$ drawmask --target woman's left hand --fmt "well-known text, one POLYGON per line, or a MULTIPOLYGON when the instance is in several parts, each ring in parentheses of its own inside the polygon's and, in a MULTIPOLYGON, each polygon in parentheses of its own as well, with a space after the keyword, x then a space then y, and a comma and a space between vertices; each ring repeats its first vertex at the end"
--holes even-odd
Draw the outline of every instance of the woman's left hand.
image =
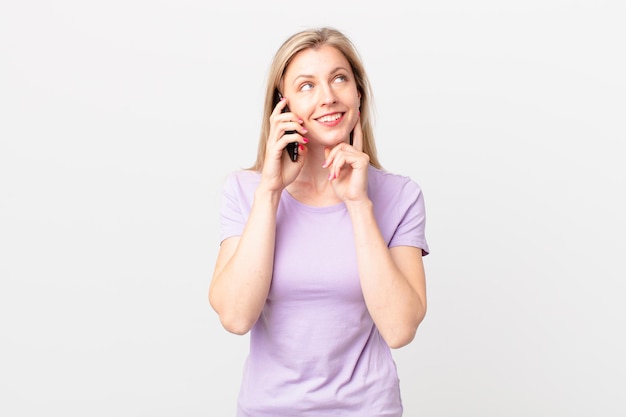
POLYGON ((353 131, 353 146, 346 143, 341 143, 332 148, 326 148, 325 153, 326 160, 324 165, 329 171, 329 179, 337 196, 345 203, 363 201, 368 199, 367 187, 368 181, 369 156, 363 152, 363 135, 359 118, 353 131))

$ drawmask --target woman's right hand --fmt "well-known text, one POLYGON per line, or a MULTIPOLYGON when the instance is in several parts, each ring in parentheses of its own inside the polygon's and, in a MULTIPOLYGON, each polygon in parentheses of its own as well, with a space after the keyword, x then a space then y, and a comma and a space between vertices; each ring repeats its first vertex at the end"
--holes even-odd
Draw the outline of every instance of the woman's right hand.
POLYGON ((270 117, 270 131, 267 139, 265 157, 262 173, 261 183, 268 191, 281 191, 289 184, 295 180, 302 168, 306 157, 306 147, 304 146, 308 141, 303 135, 308 132, 302 125, 302 121, 293 113, 289 111, 283 112, 287 105, 287 101, 284 97, 276 105, 270 117), (290 158, 285 148, 290 142, 298 142, 299 149, 297 161, 293 162, 290 158), (295 133, 286 134, 287 131, 295 131, 295 133))

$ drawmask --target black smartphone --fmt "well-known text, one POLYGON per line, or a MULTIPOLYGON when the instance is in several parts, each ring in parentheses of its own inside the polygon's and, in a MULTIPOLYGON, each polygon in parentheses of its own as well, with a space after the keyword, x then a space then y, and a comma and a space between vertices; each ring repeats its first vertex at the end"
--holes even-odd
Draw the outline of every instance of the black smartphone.
MULTIPOLYGON (((294 162, 296 162, 298 157, 298 152, 299 146, 298 142, 292 142, 285 146, 290 158, 294 162)), ((274 100, 274 108, 278 103, 282 97, 279 91, 276 89, 274 100)), ((292 134, 297 132, 294 130, 285 131, 285 134, 292 134)), ((282 113, 290 111, 286 105, 282 111, 282 113)))

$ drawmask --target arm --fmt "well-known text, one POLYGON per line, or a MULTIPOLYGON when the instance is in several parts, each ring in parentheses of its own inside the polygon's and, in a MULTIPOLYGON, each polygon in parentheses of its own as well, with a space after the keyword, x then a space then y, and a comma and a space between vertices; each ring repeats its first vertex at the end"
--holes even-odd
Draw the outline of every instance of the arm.
POLYGON ((256 192, 248 221, 241 236, 225 239, 220 247, 209 291, 209 302, 217 313, 223 326, 230 332, 241 335, 247 333, 255 323, 260 315, 269 292, 273 270, 276 216, 280 193, 264 191, 260 187, 256 192))
POLYGON ((367 193, 369 157, 363 153, 363 138, 360 122, 354 128, 354 147, 344 143, 327 150, 325 166, 329 167, 329 176, 336 194, 346 205, 352 221, 359 274, 363 294, 369 312, 381 335, 390 347, 397 348, 404 346, 411 342, 426 312, 425 274, 422 259, 422 249, 408 246, 399 246, 388 248, 375 218, 373 204, 367 193))
POLYGON ((297 163, 292 163, 284 150, 287 144, 294 141, 304 143, 304 138, 300 135, 306 132, 301 125, 302 121, 289 112, 282 113, 287 104, 284 98, 276 106, 270 118, 271 128, 266 145, 265 163, 262 170, 260 183, 255 191, 251 210, 241 236, 225 239, 220 247, 209 291, 209 302, 217 313, 223 326, 230 332, 241 335, 247 333, 257 321, 262 311, 268 295, 272 279, 275 242, 276 216, 282 190, 295 179, 302 168, 306 155, 306 148, 301 150, 297 163), (300 133, 285 134, 288 130, 300 133))
POLYGON ((375 219, 371 201, 349 202, 347 206, 352 220, 360 280, 363 293, 368 310, 382 336, 390 347, 399 348, 406 345, 412 341, 418 327, 426 314, 426 297, 425 274, 422 259, 422 249, 406 246, 399 246, 389 249, 383 239, 375 219))

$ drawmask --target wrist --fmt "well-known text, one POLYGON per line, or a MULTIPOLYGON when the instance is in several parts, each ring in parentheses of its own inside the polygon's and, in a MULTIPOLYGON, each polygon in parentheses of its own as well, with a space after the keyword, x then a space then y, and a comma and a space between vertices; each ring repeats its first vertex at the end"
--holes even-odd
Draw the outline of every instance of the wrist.
POLYGON ((277 207, 283 190, 272 190, 264 188, 260 186, 255 190, 254 197, 255 202, 262 203, 267 203, 273 206, 277 207))
POLYGON ((344 201, 346 208, 350 214, 359 214, 373 212, 373 205, 372 201, 368 198, 361 200, 344 201))

